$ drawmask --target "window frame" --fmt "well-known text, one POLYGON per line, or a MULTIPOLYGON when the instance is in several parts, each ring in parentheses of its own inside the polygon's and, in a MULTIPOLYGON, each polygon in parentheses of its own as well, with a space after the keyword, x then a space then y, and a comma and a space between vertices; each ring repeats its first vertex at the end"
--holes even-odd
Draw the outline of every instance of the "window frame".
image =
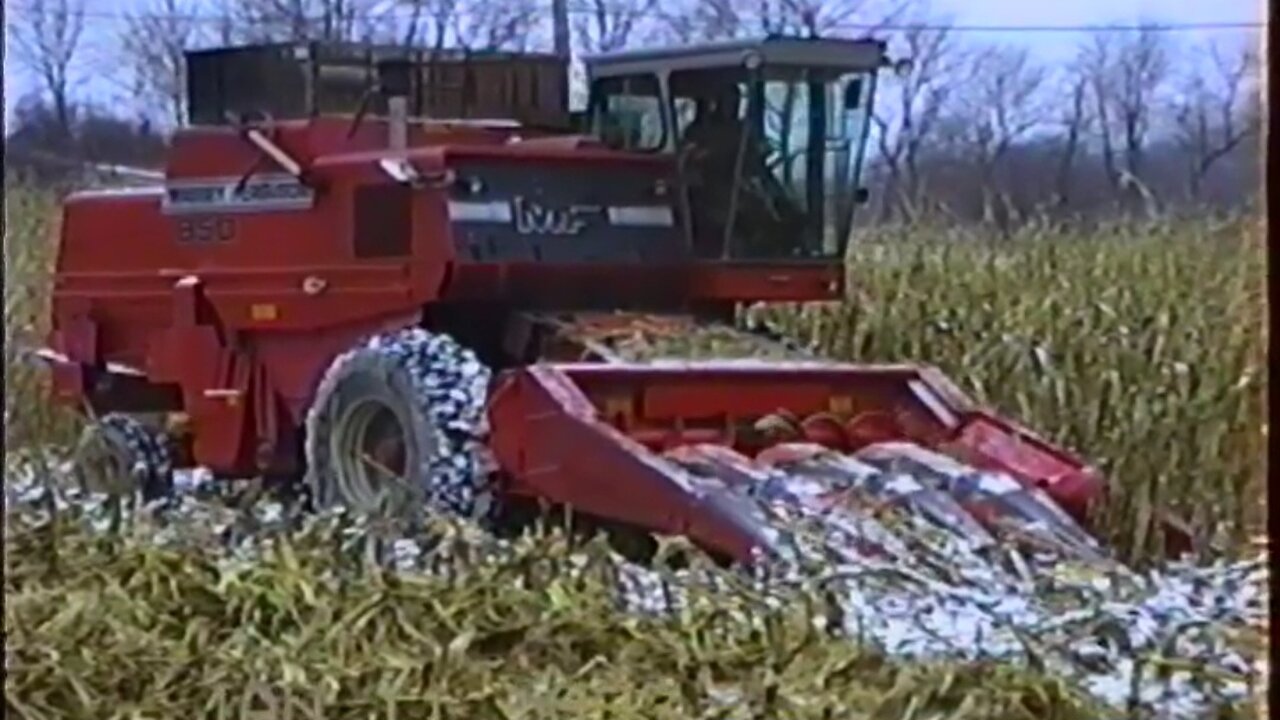
POLYGON ((607 92, 600 88, 616 81, 628 89, 630 83, 638 79, 652 80, 655 87, 654 101, 660 123, 660 134, 656 143, 651 147, 618 147, 605 142, 606 146, 617 150, 647 154, 659 154, 669 149, 672 137, 671 122, 667 99, 667 85, 665 76, 653 73, 646 72, 629 75, 612 76, 598 79, 591 86, 589 108, 590 126, 594 134, 604 142, 605 138, 602 119, 608 112, 608 102, 611 97, 650 97, 644 94, 633 92, 607 92))

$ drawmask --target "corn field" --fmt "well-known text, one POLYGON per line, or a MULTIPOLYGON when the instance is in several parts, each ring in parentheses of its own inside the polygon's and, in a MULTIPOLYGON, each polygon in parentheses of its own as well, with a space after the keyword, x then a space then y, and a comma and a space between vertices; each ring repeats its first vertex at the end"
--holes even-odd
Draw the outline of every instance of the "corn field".
POLYGON ((56 201, 51 195, 7 185, 5 191, 4 287, 5 351, 5 447, 8 452, 28 450, 44 445, 64 446, 73 439, 76 427, 75 418, 65 411, 51 406, 45 395, 46 382, 41 369, 20 357, 22 348, 43 345, 48 327, 47 315, 55 248, 54 228, 57 217, 56 201))
MULTIPOLYGON (((705 601, 665 622, 623 614, 608 600, 596 546, 579 547, 574 561, 564 536, 519 541, 505 559, 475 562, 443 576, 402 576, 373 566, 320 521, 293 536, 269 540, 256 562, 219 553, 199 538, 166 546, 133 541, 142 531, 106 537, 84 533, 73 511, 53 511, 39 522, 7 517, 5 566, 6 708, 15 717, 366 717, 831 718, 1145 718, 1100 707, 1077 688, 1031 661, 1026 668, 991 662, 903 662, 848 639, 836 642, 814 630, 817 603, 798 603, 751 623, 731 622, 735 607, 705 601)), ((769 322, 826 356, 863 361, 913 361, 936 365, 977 398, 1097 463, 1110 481, 1096 523, 1125 559, 1139 562, 1156 558, 1161 514, 1183 516, 1220 554, 1243 554, 1265 521, 1265 271, 1260 228, 1249 218, 1112 226, 1091 231, 1035 230, 996 243, 960 230, 882 229, 860 239, 850 256, 851 292, 847 302, 767 309, 769 322)), ((19 360, 15 345, 43 340, 56 206, 49 196, 19 187, 6 191, 5 299, 6 447, 43 462, 43 447, 63 447, 74 438, 76 420, 47 403, 40 373, 19 360)), ((1256 717, 1237 703, 1214 717, 1256 717)))

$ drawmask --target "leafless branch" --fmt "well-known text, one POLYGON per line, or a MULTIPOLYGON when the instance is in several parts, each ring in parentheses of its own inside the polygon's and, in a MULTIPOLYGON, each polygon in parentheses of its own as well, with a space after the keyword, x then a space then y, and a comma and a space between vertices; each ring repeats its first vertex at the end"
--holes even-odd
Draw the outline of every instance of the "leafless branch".
POLYGON ((1058 122, 1062 136, 1062 145, 1055 176, 1053 206, 1064 208, 1070 204, 1072 192, 1071 183, 1076 160, 1080 152, 1083 136, 1091 129, 1092 115, 1089 110, 1089 80, 1087 74, 1081 71, 1080 65, 1073 65, 1067 69, 1060 81, 1058 96, 1068 98, 1065 107, 1061 109, 1058 122))
POLYGON ((661 3, 657 14, 666 38, 682 42, 704 41, 773 33, 814 37, 845 34, 843 28, 850 23, 873 26, 888 25, 904 15, 912 0, 687 0, 681 3, 661 3))
POLYGON ((500 3, 486 0, 475 0, 468 3, 454 2, 452 15, 454 38, 460 46, 474 50, 495 50, 499 49, 518 50, 527 49, 529 41, 529 30, 546 10, 535 0, 504 0, 500 3))
POLYGON ((1258 57, 1249 47, 1243 46, 1234 51, 1226 50, 1217 42, 1210 42, 1201 62, 1190 62, 1179 95, 1172 103, 1176 140, 1187 156, 1187 194, 1192 201, 1200 200, 1204 179, 1214 166, 1248 138, 1256 135, 1260 126, 1260 104, 1257 91, 1258 57))
POLYGON ((574 27, 580 46, 589 53, 609 52, 623 49, 628 46, 633 31, 639 22, 650 15, 658 5, 657 0, 588 0, 580 7, 583 11, 575 17, 574 27))
POLYGON ((953 78, 960 66, 958 49, 945 21, 935 21, 932 27, 915 27, 902 33, 898 40, 898 54, 912 59, 912 67, 905 77, 885 76, 874 117, 879 158, 887 173, 885 194, 894 198, 887 200, 882 212, 913 214, 922 198, 924 187, 921 163, 925 148, 932 142, 940 120, 953 98, 953 78))
POLYGON ((223 0, 223 7, 239 39, 250 42, 313 40, 357 40, 362 28, 362 20, 368 16, 369 0, 223 0))
POLYGON ((185 115, 185 51, 198 41, 202 27, 188 14, 184 14, 178 0, 154 0, 149 6, 126 17, 126 30, 121 39, 121 50, 133 73, 138 96, 163 107, 166 115, 176 125, 181 123, 185 115))
POLYGON ((69 135, 71 130, 71 103, 70 92, 72 66, 79 48, 84 24, 84 0, 34 0, 25 5, 12 21, 12 34, 16 61, 37 76, 44 92, 48 93, 63 133, 69 135))
POLYGON ((1097 121, 1096 128, 1102 146, 1101 153, 1107 176, 1117 190, 1122 189, 1117 155, 1122 157, 1124 170, 1130 177, 1143 180, 1145 154, 1158 103, 1169 78, 1171 49, 1167 37, 1154 25, 1145 25, 1137 29, 1124 32, 1109 29, 1097 31, 1081 49, 1080 64, 1087 71, 1097 121))
POLYGON ((1047 113, 1039 94, 1046 78, 1046 68, 1031 61, 1028 49, 1006 46, 989 46, 978 50, 969 57, 965 67, 969 81, 965 92, 957 99, 949 125, 953 128, 962 153, 974 165, 982 194, 984 220, 995 220, 994 213, 1012 205, 997 206, 996 201, 1000 194, 997 177, 1003 160, 1013 145, 1045 120, 1047 113))

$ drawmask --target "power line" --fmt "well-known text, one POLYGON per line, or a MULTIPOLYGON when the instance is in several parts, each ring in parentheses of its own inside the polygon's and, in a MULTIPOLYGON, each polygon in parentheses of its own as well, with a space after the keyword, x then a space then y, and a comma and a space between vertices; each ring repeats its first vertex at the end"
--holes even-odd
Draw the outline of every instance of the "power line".
POLYGON ((1237 30, 1266 28, 1266 23, 1241 21, 1224 21, 1220 22, 1129 24, 1033 25, 955 25, 922 23, 910 24, 872 24, 840 23, 832 26, 841 29, 892 30, 921 30, 993 33, 1003 32, 1022 33, 1070 33, 1151 31, 1162 32, 1176 32, 1206 30, 1237 30))
MULTIPOLYGON (((1173 32, 1264 29, 1269 24, 1264 21, 1202 21, 1198 22, 1159 22, 1135 24, 957 24, 935 23, 867 23, 839 22, 823 26, 824 31, 932 31, 994 33, 1078 33, 1151 31, 1156 32, 1173 32)), ((124 13, 84 9, 80 13, 85 19, 124 20, 132 17, 219 24, 238 21, 234 18, 198 14, 156 13, 141 12, 133 15, 124 13)), ((261 25, 323 22, 326 18, 322 16, 298 16, 280 15, 269 20, 261 19, 256 22, 261 25)), ((388 12, 377 16, 361 15, 337 19, 342 20, 378 20, 407 19, 413 15, 409 12, 402 13, 388 12)), ((21 4, 7 4, 5 9, 22 13, 52 15, 56 12, 21 4)), ((581 6, 569 6, 566 11, 572 15, 595 14, 595 9, 581 6)), ((752 16, 738 16, 744 25, 759 24, 764 18, 752 16)), ((431 13, 423 13, 419 17, 430 21, 431 13)), ((656 17, 657 13, 643 13, 644 17, 656 17)))

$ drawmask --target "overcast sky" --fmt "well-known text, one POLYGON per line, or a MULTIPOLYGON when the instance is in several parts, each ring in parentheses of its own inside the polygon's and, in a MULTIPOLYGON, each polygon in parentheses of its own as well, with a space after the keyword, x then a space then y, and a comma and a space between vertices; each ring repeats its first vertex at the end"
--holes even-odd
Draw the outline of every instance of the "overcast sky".
MULTIPOLYGON (((933 0, 930 4, 938 13, 949 15, 957 25, 1002 26, 1016 25, 1071 26, 1113 23, 1133 23, 1150 20, 1174 23, 1255 22, 1265 13, 1265 0, 933 0)), ((116 16, 146 4, 138 0, 85 0, 87 12, 85 44, 97 52, 86 52, 79 74, 80 92, 92 95, 99 102, 128 107, 127 74, 109 61, 109 51, 116 43, 122 24, 116 16)), ((1047 62, 1055 63, 1069 57, 1080 38, 1077 33, 967 32, 965 36, 977 40, 1027 44, 1047 62)), ((4 74, 6 125, 15 100, 35 88, 33 78, 16 66, 10 54, 6 52, 4 74)), ((1188 42, 1217 36, 1227 40, 1240 37, 1240 30, 1178 32, 1178 37, 1188 42)), ((6 26, 23 12, 23 0, 5 3, 6 26)), ((193 10, 199 8, 198 0, 191 0, 193 10)))

